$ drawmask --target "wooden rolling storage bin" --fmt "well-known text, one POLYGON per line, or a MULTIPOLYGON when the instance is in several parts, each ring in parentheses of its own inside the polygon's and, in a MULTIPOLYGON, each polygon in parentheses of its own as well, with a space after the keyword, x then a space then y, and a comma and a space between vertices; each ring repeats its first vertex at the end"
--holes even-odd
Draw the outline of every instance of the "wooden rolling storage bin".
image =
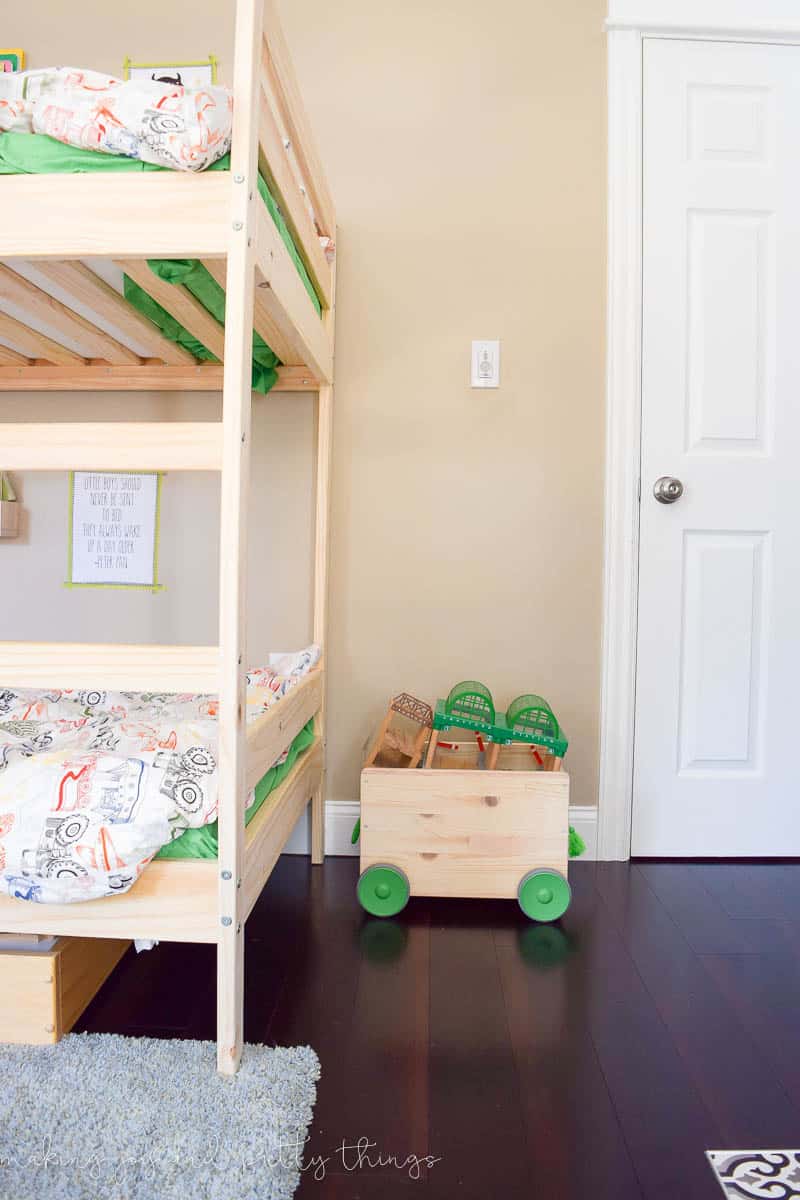
POLYGON ((62 937, 47 951, 5 949, 0 952, 0 1043, 50 1044, 56 1042, 70 1030, 131 944, 128 940, 62 937))
POLYGON ((438 897, 517 898, 525 914, 535 920, 555 920, 568 908, 570 894, 567 873, 569 853, 569 774, 562 770, 464 770, 430 769, 404 770, 365 768, 361 776, 361 838, 359 899, 363 907, 375 916, 390 916, 401 910, 410 895, 438 897))

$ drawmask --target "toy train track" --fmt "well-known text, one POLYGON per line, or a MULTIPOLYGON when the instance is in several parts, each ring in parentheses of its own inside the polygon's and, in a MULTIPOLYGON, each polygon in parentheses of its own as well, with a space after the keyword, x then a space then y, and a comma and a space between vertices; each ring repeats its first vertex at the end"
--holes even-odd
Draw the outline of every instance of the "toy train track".
POLYGON ((495 745, 522 743, 544 748, 558 758, 563 758, 568 748, 568 741, 551 707, 543 697, 533 694, 524 694, 513 700, 505 713, 497 713, 489 689, 477 681, 462 681, 452 688, 447 698, 437 700, 433 715, 433 730, 440 731, 455 727, 474 732, 495 745))

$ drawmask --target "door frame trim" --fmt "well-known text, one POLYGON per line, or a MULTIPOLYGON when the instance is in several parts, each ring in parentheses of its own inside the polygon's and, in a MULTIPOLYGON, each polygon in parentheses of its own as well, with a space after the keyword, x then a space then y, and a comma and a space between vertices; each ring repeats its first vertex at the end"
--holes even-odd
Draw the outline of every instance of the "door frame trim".
POLYGON ((606 397, 606 428, 604 564, 597 859, 626 861, 630 856, 633 791, 641 453, 643 46, 645 37, 800 44, 800 24, 787 19, 788 0, 650 0, 610 0, 606 24, 608 65, 608 179, 606 397))

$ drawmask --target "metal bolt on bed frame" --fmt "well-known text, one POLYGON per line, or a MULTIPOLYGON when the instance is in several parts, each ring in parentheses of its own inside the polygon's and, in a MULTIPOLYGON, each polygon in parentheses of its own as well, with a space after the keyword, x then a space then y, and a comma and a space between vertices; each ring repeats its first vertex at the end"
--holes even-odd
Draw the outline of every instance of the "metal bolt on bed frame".
POLYGON ((240 184, 244 182, 244 174, 238 173, 234 175, 234 182, 240 184))
POLYGON ((229 870, 223 870, 221 873, 221 878, 226 881, 232 880, 232 872, 229 870))
POLYGON ((232 923, 232 918, 228 916, 223 916, 221 919, 221 924, 226 927, 230 926, 232 923))
POLYGON ((243 221, 234 221, 232 226, 235 231, 241 231, 243 228, 243 221))

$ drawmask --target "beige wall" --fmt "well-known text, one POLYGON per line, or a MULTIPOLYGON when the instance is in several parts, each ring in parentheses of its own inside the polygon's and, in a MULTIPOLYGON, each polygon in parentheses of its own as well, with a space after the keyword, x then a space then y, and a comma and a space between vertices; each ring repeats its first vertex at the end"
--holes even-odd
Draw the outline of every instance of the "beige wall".
MULTIPOLYGON (((356 798, 360 747, 391 693, 404 688, 431 699, 462 677, 484 679, 502 706, 522 690, 541 691, 552 702, 572 740, 568 759, 575 803, 594 803, 597 777, 602 463, 605 166, 603 0, 282 0, 282 13, 339 212, 339 288, 330 638, 330 798, 356 798), (476 393, 467 387, 469 343, 474 336, 502 339, 502 388, 476 393)), ((7 636, 31 636, 34 616, 51 613, 50 634, 213 639, 215 520, 212 483, 168 482, 165 570, 170 590, 163 597, 71 596, 59 588, 67 519, 63 510, 63 482, 23 480, 32 525, 29 545, 0 548, 3 576, 15 579, 7 636)), ((302 587, 310 536, 308 506, 311 407, 305 398, 258 400, 259 471, 279 488, 257 498, 251 587, 253 653, 303 639, 309 603, 302 587), (275 571, 265 564, 270 550, 279 556, 288 607, 277 602, 275 571)), ((191 32, 182 34, 179 3, 140 2, 117 9, 111 23, 103 2, 80 5, 94 14, 81 25, 58 27, 60 3, 44 0, 5 19, 7 42, 28 48, 32 66, 58 60, 117 70, 125 54, 147 58, 200 57, 212 50, 230 64, 229 30, 220 31, 217 0, 192 5, 191 32), (148 3, 159 16, 151 24, 142 19, 148 3)), ((26 398, 16 409, 45 417, 59 400, 26 398)), ((151 398, 114 400, 115 413, 135 403, 152 417, 159 405, 151 398)), ((189 399, 164 401, 164 413, 190 413, 189 399)))

